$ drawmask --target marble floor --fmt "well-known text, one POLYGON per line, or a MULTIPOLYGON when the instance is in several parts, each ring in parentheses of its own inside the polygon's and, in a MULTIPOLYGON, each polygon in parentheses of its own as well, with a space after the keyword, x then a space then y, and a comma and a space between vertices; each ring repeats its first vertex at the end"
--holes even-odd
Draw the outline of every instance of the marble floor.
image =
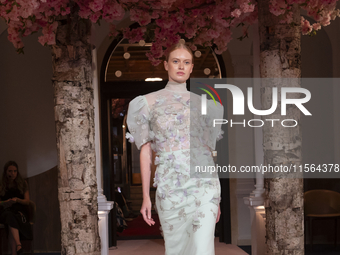
MULTIPOLYGON (((109 255, 164 255, 164 243, 163 239, 150 239, 148 240, 119 240, 117 243, 117 247, 111 247, 109 250, 109 255)), ((226 255, 224 254, 233 255, 249 255, 238 247, 230 244, 220 243, 216 237, 215 240, 215 255, 226 255)))

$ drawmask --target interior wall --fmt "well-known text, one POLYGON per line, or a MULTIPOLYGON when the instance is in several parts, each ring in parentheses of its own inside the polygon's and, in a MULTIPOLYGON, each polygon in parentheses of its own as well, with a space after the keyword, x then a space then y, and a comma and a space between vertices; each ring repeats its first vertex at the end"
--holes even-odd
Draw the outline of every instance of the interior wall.
MULTIPOLYGON (((19 166, 19 170, 24 177, 31 177, 44 172, 57 165, 57 154, 55 133, 54 112, 54 104, 53 89, 51 80, 52 76, 52 59, 50 49, 41 45, 38 41, 39 33, 31 35, 23 39, 25 45, 24 54, 17 54, 13 45, 8 41, 7 36, 6 25, 3 20, 0 20, 0 121, 0 168, 3 169, 4 164, 9 160, 13 160, 17 162, 19 166)), ((109 31, 109 27, 105 22, 100 26, 94 25, 91 41, 98 47, 107 35, 109 31)))
POLYGON ((37 34, 31 36, 24 39, 25 47, 25 55, 17 54, 12 44, 7 40, 7 30, 0 35, 0 116, 1 123, 0 128, 0 165, 1 169, 8 160, 15 160, 19 166, 19 170, 24 177, 30 177, 43 172, 57 165, 57 155, 55 137, 53 102, 53 92, 51 80, 52 72, 51 54, 49 48, 45 47, 38 43, 37 34))
MULTIPOLYGON (((312 100, 305 105, 313 115, 312 117, 302 115, 301 119, 302 125, 302 140, 303 148, 302 153, 303 163, 309 164, 313 163, 317 164, 340 163, 336 156, 334 144, 339 143, 333 135, 336 131, 335 116, 339 115, 339 110, 335 105, 334 99, 340 97, 339 91, 335 95, 333 86, 322 84, 315 84, 307 88, 311 90, 312 100)), ((333 75, 336 71, 333 66, 333 48, 331 40, 325 29, 318 31, 317 36, 310 37, 308 36, 302 36, 302 78, 328 78, 338 75, 333 75), (322 52, 318 53, 321 45, 322 45, 322 52)), ((311 179, 304 180, 304 187, 305 191, 315 189, 328 189, 340 192, 340 179, 311 179)), ((335 27, 339 25, 339 20, 333 24, 335 27)), ((309 18, 304 17, 312 23, 314 22, 309 18)))

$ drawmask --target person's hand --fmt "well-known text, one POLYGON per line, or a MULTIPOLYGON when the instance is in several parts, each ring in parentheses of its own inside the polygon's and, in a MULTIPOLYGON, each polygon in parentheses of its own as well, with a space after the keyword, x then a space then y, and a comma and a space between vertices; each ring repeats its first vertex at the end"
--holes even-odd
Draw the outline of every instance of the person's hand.
POLYGON ((218 208, 218 212, 216 220, 216 223, 219 221, 221 213, 220 206, 219 204, 218 208))
POLYGON ((140 212, 142 215, 145 222, 150 226, 155 224, 155 222, 151 217, 151 202, 150 198, 148 199, 143 199, 143 203, 140 212))
POLYGON ((14 201, 14 203, 17 203, 18 202, 18 198, 17 197, 15 197, 8 200, 14 201))
POLYGON ((11 206, 15 203, 12 199, 8 199, 8 200, 2 202, 1 205, 5 208, 7 208, 11 206))

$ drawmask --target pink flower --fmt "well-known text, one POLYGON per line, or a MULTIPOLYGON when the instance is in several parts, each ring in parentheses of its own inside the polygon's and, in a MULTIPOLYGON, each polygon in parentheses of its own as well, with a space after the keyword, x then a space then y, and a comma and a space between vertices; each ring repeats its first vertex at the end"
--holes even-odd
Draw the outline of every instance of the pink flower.
POLYGON ((103 6, 103 1, 97 0, 92 1, 94 2, 90 2, 89 7, 93 12, 97 12, 101 10, 102 10, 103 6))
POLYGON ((210 37, 211 38, 218 38, 220 35, 218 32, 212 29, 209 29, 206 33, 206 35, 210 37))
POLYGON ((192 51, 196 51, 197 50, 197 46, 193 44, 191 44, 190 47, 192 51))
POLYGON ((38 37, 38 39, 39 43, 40 43, 44 46, 47 42, 47 37, 46 39, 45 35, 38 37))
POLYGON ((142 12, 139 20, 139 24, 143 26, 144 26, 150 23, 151 21, 151 16, 147 13, 149 12, 142 12))
POLYGON ((321 29, 321 25, 318 23, 314 23, 312 26, 315 31, 316 29, 316 31, 321 29))
POLYGON ((137 10, 133 8, 133 9, 130 10, 130 17, 131 21, 134 21, 138 22, 140 18, 140 12, 137 10))
POLYGON ((176 0, 162 0, 160 1, 161 3, 162 8, 167 9, 169 9, 172 5, 175 1, 176 3, 176 0))
POLYGON ((157 10, 153 10, 153 11, 150 16, 152 18, 150 19, 155 19, 159 18, 159 12, 157 10))
POLYGON ((66 7, 65 9, 61 11, 61 15, 66 16, 64 15, 70 14, 70 7, 66 7))
POLYGON ((20 40, 19 41, 13 42, 14 47, 17 49, 23 48, 24 46, 23 42, 20 40))
POLYGON ((100 17, 101 15, 101 13, 99 12, 95 12, 97 13, 93 13, 91 16, 90 14, 90 18, 91 22, 96 23, 100 17))
POLYGON ((287 4, 283 1, 277 0, 271 0, 269 6, 270 12, 277 16, 278 16, 285 13, 285 10, 288 9, 288 8, 287 4))
POLYGON ((92 11, 89 9, 81 9, 78 14, 79 14, 80 17, 86 19, 91 15, 92 11))
POLYGON ((238 5, 239 4, 241 11, 245 13, 252 12, 254 10, 255 6, 254 4, 249 4, 252 3, 248 0, 237 0, 238 5))
POLYGON ((234 17, 238 18, 241 14, 241 10, 239 9, 235 9, 232 13, 231 11, 231 16, 234 17))
POLYGON ((124 17, 125 13, 125 11, 123 7, 115 1, 108 1, 104 6, 102 12, 103 10, 103 18, 108 21, 111 22, 114 20, 120 20, 124 17))
POLYGON ((117 27, 113 24, 110 24, 110 31, 109 36, 116 37, 119 33, 116 28, 117 27))
POLYGON ((58 26, 58 22, 56 21, 52 23, 49 28, 50 31, 56 31, 56 30, 58 26))
POLYGON ((195 36, 197 29, 197 28, 196 24, 192 23, 185 23, 184 26, 186 27, 184 27, 186 35, 187 38, 190 39, 195 36))
POLYGON ((19 35, 18 37, 18 33, 9 33, 7 39, 8 37, 8 40, 12 42, 13 43, 14 43, 20 40, 19 35))
POLYGON ((322 17, 318 14, 318 10, 316 9, 311 9, 307 12, 308 16, 312 17, 315 21, 319 21, 321 18, 322 17))
POLYGON ((331 20, 333 20, 337 17, 340 17, 340 10, 338 9, 336 10, 335 10, 330 14, 331 18, 331 20))
POLYGON ((144 39, 144 34, 146 30, 146 28, 145 27, 142 27, 138 28, 130 30, 129 28, 125 28, 123 31, 123 34, 125 38, 129 39, 129 43, 134 43, 144 39))
POLYGON ((301 30, 303 35, 309 34, 312 30, 312 26, 310 24, 308 20, 302 19, 301 20, 301 30))
POLYGON ((326 26, 330 24, 330 22, 331 18, 329 14, 325 15, 325 16, 321 18, 320 23, 322 26, 326 26))
POLYGON ((55 34, 53 33, 51 33, 47 35, 47 43, 48 45, 52 45, 56 44, 55 39, 55 34))

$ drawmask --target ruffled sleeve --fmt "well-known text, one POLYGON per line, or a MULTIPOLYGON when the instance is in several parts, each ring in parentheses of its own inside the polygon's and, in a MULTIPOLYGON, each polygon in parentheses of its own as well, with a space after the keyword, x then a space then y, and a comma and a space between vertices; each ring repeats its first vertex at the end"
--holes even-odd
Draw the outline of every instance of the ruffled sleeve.
MULTIPOLYGON (((224 132, 222 129, 222 124, 219 124, 215 123, 215 128, 214 125, 214 119, 218 119, 222 120, 223 119, 224 107, 220 103, 216 101, 216 105, 213 100, 207 100, 207 114, 205 120, 206 124, 206 128, 204 132, 204 137, 207 145, 213 150, 215 150, 216 146, 216 141, 217 141, 223 138, 223 136, 222 136, 224 132)), ((221 120, 220 122, 217 123, 221 123, 221 120)))
POLYGON ((127 118, 127 125, 130 133, 126 132, 126 138, 128 138, 130 142, 135 142, 138 150, 140 150, 141 146, 151 140, 149 135, 150 131, 149 120, 149 110, 147 101, 144 96, 138 96, 130 101, 128 109, 127 118))

